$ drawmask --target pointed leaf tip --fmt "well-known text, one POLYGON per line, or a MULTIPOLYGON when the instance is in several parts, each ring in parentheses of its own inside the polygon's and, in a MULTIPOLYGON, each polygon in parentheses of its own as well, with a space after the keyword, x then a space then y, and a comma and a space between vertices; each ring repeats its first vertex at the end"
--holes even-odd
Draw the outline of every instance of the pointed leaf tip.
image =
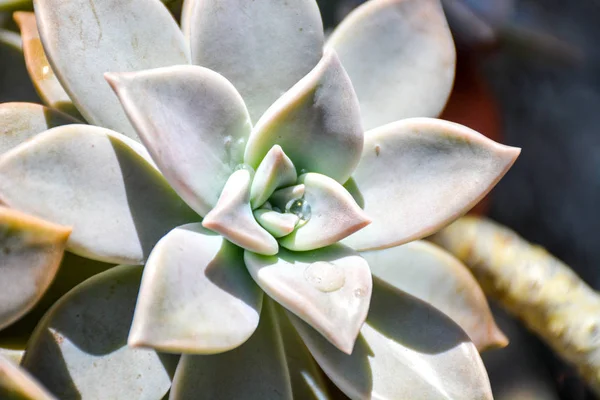
POLYGON ((234 172, 228 180, 215 207, 205 216, 202 225, 206 228, 219 233, 233 243, 245 249, 259 254, 270 255, 277 254, 279 247, 276 239, 255 220, 250 203, 250 187, 252 178, 249 171, 241 169, 234 172))
POLYGON ((428 236, 468 211, 488 193, 511 167, 520 153, 520 149, 499 144, 464 126, 446 121, 428 118, 411 118, 392 123, 368 132, 365 136, 365 144, 360 164, 353 175, 355 198, 361 198, 364 210, 373 220, 372 224, 345 239, 344 243, 360 251, 392 247, 428 236))
POLYGON ((289 235, 280 240, 280 244, 284 247, 294 251, 304 251, 316 249, 333 244, 364 228, 371 223, 371 219, 359 206, 348 191, 332 178, 316 173, 308 173, 303 175, 298 179, 299 183, 304 185, 304 192, 302 200, 307 206, 306 222, 289 235))
POLYGON ((165 177, 186 203, 200 215, 205 216, 215 205, 228 178, 243 161, 244 148, 252 127, 247 109, 240 95, 230 82, 218 73, 199 66, 174 66, 136 72, 112 73, 105 76, 115 91, 126 113, 152 157, 165 177))
POLYGON ((372 287, 372 279, 368 264, 359 254, 346 246, 336 245, 308 252, 291 252, 281 249, 277 256, 266 257, 246 251, 244 257, 245 263, 253 278, 264 291, 281 305, 311 325, 340 350, 348 354, 352 352, 358 333, 368 313, 372 287))
POLYGON ((165 236, 155 247, 145 267, 132 326, 128 338, 128 345, 151 347, 161 351, 191 354, 213 354, 231 350, 241 345, 252 335, 258 325, 263 295, 244 267, 243 250, 197 224, 189 224, 175 229, 165 236))
POLYGON ((303 170, 323 174, 343 183, 349 178, 359 161, 363 145, 363 130, 361 125, 359 104, 349 78, 334 50, 328 50, 317 66, 282 96, 270 107, 256 124, 248 141, 244 157, 246 163, 254 167, 258 165, 274 144, 280 145, 299 171, 303 170))
POLYGON ((452 37, 439 0, 370 0, 359 6, 342 21, 330 36, 327 44, 336 50, 351 79, 360 103, 362 118, 365 129, 372 129, 402 119, 416 117, 436 117, 442 111, 453 85, 456 54, 452 37))
POLYGON ((361 254, 368 262, 374 276, 393 286, 434 306, 454 320, 469 336, 479 351, 507 346, 507 339, 498 328, 491 313, 485 296, 479 285, 465 265, 451 255, 435 245, 425 241, 414 241, 403 245, 381 250, 366 251, 361 254))

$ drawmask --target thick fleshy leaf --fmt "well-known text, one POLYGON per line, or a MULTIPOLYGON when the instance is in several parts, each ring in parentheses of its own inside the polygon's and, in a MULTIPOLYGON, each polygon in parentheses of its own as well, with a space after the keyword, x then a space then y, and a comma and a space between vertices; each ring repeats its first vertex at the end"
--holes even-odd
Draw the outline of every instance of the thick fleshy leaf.
POLYGON ((278 305, 274 304, 277 322, 281 335, 291 382, 292 390, 294 399, 311 400, 326 400, 330 399, 325 381, 322 373, 308 349, 286 315, 285 309, 278 305))
POLYGON ((230 83, 220 75, 205 68, 194 66, 176 66, 126 74, 106 74, 107 79, 119 97, 127 114, 156 163, 176 191, 196 211, 203 217, 215 206, 225 183, 236 167, 243 162, 243 155, 246 142, 251 130, 251 125, 248 113, 240 95, 230 83))
POLYGON ((30 340, 21 365, 26 369, 60 399, 76 398, 87 399, 159 399, 168 391, 176 360, 173 356, 161 355, 152 350, 136 349, 127 346, 127 337, 134 311, 142 273, 142 267, 120 266, 111 269, 89 279, 72 290, 54 305, 37 327, 30 340))
POLYGON ((182 17, 182 27, 190 43, 193 63, 209 68, 225 76, 239 90, 248 106, 253 121, 257 121, 272 103, 304 76, 316 65, 321 57, 324 39, 321 17, 315 0, 296 0, 289 2, 278 0, 185 0, 182 17))
POLYGON ((35 2, 35 11, 40 35, 48 58, 59 81, 88 122, 118 131, 133 138, 137 137, 114 94, 104 79, 103 73, 111 71, 126 72, 189 63, 189 53, 183 35, 167 9, 157 0, 100 1, 94 0, 40 0, 35 2))
POLYGON ((0 355, 0 398, 6 400, 55 400, 55 398, 32 377, 24 370, 7 359, 0 355))
POLYGON ((36 135, 54 127, 69 124, 77 123, 78 121, 59 111, 42 106, 38 104, 30 103, 4 103, 0 105, 0 138, 0 154, 9 150, 26 141, 36 135))
POLYGON ((354 10, 336 29, 329 38, 328 45, 336 50, 351 79, 359 100, 365 129, 372 129, 401 119, 413 117, 435 117, 440 114, 452 89, 456 56, 453 41, 439 0, 371 0, 354 10))
POLYGON ((368 262, 373 275, 391 285, 430 304, 446 314, 462 327, 480 351, 490 347, 505 347, 509 341, 498 328, 495 323, 483 291, 469 271, 461 262, 437 246, 424 241, 415 241, 404 245, 382 250, 377 250, 360 253, 368 262))
POLYGON ((41 299, 37 302, 34 308, 23 317, 5 329, 0 330, 0 354, 5 355, 12 359, 18 359, 16 363, 19 363, 31 335, 37 325, 48 309, 70 290, 82 282, 90 277, 115 266, 82 258, 71 253, 66 252, 56 275, 52 283, 41 299))
POLYGON ((244 267, 243 250, 226 241, 222 237, 204 229, 199 223, 186 225, 175 229, 165 236, 155 247, 146 265, 134 318, 128 341, 130 346, 143 346, 174 353, 184 353, 211 354, 227 351, 239 346, 249 338, 258 326, 263 294, 244 267))
POLYGON ((23 50, 26 64, 29 75, 40 97, 48 106, 68 113, 78 118, 82 118, 69 97, 56 77, 46 57, 39 35, 34 13, 30 12, 18 12, 14 14, 14 18, 20 29, 23 42, 23 50))
POLYGON ((275 399, 292 399, 291 385, 280 331, 275 319, 273 303, 265 299, 258 328, 248 341, 241 346, 228 352, 214 355, 183 355, 179 364, 174 379, 169 400, 181 400, 194 399, 199 397, 209 399, 245 399, 252 400, 275 399))
POLYGON ((339 245, 329 247, 309 252, 289 252, 283 249, 275 256, 263 256, 246 251, 244 257, 245 263, 253 278, 266 293, 280 304, 307 322, 343 352, 350 354, 359 331, 367 315, 372 287, 371 275, 368 264, 358 253, 347 247, 339 245))
POLYGON ((295 326, 318 363, 333 382, 351 399, 401 399, 454 400, 493 399, 485 369, 476 349, 462 329, 442 313, 423 302, 397 289, 380 282, 375 278, 373 294, 368 318, 361 331, 352 354, 348 355, 339 351, 306 324, 293 315, 288 314, 295 326))
POLYGON ((124 136, 106 129, 87 125, 70 125, 55 128, 37 136, 26 143, 4 154, 0 160, 0 200, 9 206, 59 224, 74 227, 68 243, 68 249, 82 256, 108 262, 138 264, 143 263, 158 240, 174 227, 197 220, 198 216, 183 203, 156 169, 141 155, 144 151, 141 145, 124 136))
POLYGON ((306 210, 303 214, 307 222, 297 228, 294 232, 280 240, 281 246, 294 251, 305 251, 319 248, 334 244, 368 225, 370 221, 369 217, 364 213, 348 191, 334 180, 324 175, 313 173, 308 173, 299 177, 298 181, 305 186, 304 196, 301 201, 306 210))
POLYGON ((256 171, 251 188, 251 205, 253 209, 260 207, 266 202, 276 189, 294 184, 297 178, 297 172, 293 164, 279 145, 275 145, 269 151, 261 162, 256 171))
POLYGON ((24 354, 25 349, 17 349, 5 348, 0 346, 0 357, 3 357, 9 361, 16 365, 19 365, 22 358, 24 354))
POLYGON ((510 168, 520 153, 520 149, 501 145, 466 127, 446 121, 426 118, 415 118, 396 122, 368 132, 365 136, 365 145, 360 163, 353 176, 353 188, 348 187, 372 221, 370 225, 345 239, 344 243, 358 250, 368 250, 395 246, 430 235, 466 212, 485 196, 510 168))
POLYGON ((297 215, 290 213, 282 213, 268 209, 260 209, 253 212, 258 223, 270 233, 273 237, 278 238, 290 234, 295 228, 299 221, 299 217, 297 215))
POLYGON ((274 237, 255 220, 250 204, 250 187, 252 178, 250 172, 243 168, 233 173, 226 184, 216 206, 207 214, 202 223, 204 227, 219 233, 233 243, 247 250, 261 254, 272 255, 278 252, 278 244, 274 237))
POLYGON ((321 173, 343 183, 349 178, 359 161, 363 145, 363 131, 361 126, 359 105, 350 80, 334 51, 328 51, 314 69, 274 103, 256 124, 246 147, 245 162, 256 168, 267 153, 275 144, 280 145, 286 154, 292 161, 298 171, 321 173))
POLYGON ((0 329, 9 325, 21 317, 33 307, 46 291, 57 273, 71 229, 42 220, 17 211, 0 206, 0 247, 1 251, 0 266, 0 329))
POLYGON ((272 209, 276 211, 278 210, 283 212, 286 208, 286 206, 290 201, 303 198, 305 193, 305 185, 303 184, 296 185, 281 189, 275 191, 269 200, 269 204, 272 209))

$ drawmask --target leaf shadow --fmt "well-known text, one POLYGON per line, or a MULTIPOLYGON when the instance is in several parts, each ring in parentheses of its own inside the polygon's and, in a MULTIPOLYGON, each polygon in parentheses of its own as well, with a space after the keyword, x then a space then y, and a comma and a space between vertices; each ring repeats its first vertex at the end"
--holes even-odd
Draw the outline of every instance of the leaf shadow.
POLYGON ((160 239, 175 227, 189 223, 201 221, 201 217, 190 208, 177 194, 171 187, 163 175, 141 156, 130 147, 114 137, 109 137, 120 168, 128 204, 142 250, 144 259, 147 259, 155 245, 160 239))

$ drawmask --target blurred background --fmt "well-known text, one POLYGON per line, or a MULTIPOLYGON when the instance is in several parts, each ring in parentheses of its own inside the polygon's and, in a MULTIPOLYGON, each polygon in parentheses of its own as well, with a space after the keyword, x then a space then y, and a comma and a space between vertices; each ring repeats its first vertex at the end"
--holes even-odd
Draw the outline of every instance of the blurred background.
MULTIPOLYGON (((600 0, 442 0, 455 37, 459 56, 455 88, 443 118, 465 124, 503 143, 523 148, 522 154, 514 166, 478 211, 512 228, 529 241, 540 244, 568 264, 594 289, 600 288, 600 0)), ((508 348, 484 353, 483 358, 486 363, 496 398, 500 400, 551 399, 585 400, 594 398, 570 367, 562 363, 539 341, 525 331, 520 324, 496 308, 499 324, 512 341, 508 348)), ((40 102, 28 78, 20 54, 8 45, 0 48, 0 101, 27 101, 40 102)), ((358 0, 318 0, 326 28, 332 28, 349 12, 364 1, 358 0)), ((0 15, 0 25, 8 29, 15 29, 9 14, 0 15)), ((0 38, 9 43, 14 37, 0 38)))

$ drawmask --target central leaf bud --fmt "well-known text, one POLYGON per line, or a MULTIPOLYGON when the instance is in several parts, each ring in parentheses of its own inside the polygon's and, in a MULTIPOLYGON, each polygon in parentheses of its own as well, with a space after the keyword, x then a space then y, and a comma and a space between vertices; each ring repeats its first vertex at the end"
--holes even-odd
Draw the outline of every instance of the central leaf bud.
POLYGON ((207 228, 218 232, 230 241, 250 251, 267 255, 277 254, 280 245, 290 250, 303 251, 315 249, 333 244, 365 226, 370 222, 352 197, 340 183, 322 174, 303 171, 299 176, 293 163, 280 146, 274 145, 254 171, 251 166, 244 164, 238 165, 226 183, 216 205, 205 217, 203 225, 207 228))

